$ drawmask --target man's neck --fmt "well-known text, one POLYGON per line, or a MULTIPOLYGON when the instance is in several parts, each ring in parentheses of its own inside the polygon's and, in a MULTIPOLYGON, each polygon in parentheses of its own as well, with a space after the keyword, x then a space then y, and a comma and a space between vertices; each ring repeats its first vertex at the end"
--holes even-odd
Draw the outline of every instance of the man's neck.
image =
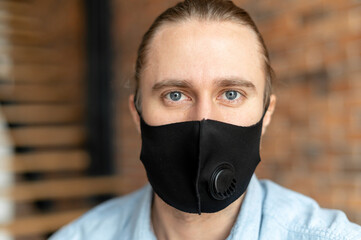
POLYGON ((180 240, 206 239, 223 240, 227 238, 237 218, 242 202, 244 194, 238 199, 226 208, 216 213, 202 213, 201 215, 182 212, 170 206, 160 199, 158 195, 154 194, 151 217, 154 232, 158 240, 175 240, 182 239, 180 240))

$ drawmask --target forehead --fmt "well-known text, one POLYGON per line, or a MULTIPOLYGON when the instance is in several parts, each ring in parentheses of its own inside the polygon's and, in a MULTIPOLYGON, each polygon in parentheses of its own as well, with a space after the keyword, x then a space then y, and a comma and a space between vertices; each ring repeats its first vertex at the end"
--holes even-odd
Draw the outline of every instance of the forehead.
POLYGON ((226 77, 239 77, 253 82, 258 87, 264 86, 264 76, 262 58, 259 44, 255 33, 249 28, 238 23, 226 22, 204 21, 190 20, 178 23, 167 23, 158 30, 150 44, 145 68, 143 73, 141 85, 146 86, 150 86, 164 79, 178 79, 192 81, 201 85, 208 84, 214 79, 218 79, 226 77))

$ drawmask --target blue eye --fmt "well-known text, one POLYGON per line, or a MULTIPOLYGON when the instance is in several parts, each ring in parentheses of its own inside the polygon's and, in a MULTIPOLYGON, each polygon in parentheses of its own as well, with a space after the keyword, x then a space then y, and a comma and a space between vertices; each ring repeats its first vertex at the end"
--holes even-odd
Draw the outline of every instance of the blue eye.
POLYGON ((182 93, 177 91, 173 91, 175 92, 171 92, 168 94, 170 99, 173 101, 179 101, 182 97, 182 93))
POLYGON ((225 96, 227 99, 228 100, 234 100, 239 97, 239 93, 236 91, 230 90, 232 91, 227 91, 225 92, 225 96))

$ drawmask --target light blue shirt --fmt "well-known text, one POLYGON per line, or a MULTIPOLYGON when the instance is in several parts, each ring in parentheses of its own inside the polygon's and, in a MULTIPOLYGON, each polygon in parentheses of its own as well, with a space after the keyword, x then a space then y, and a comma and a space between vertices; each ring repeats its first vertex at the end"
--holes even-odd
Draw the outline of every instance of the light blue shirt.
MULTIPOLYGON (((313 200, 305 196, 282 187, 268 180, 259 181, 254 175, 250 183, 235 224, 227 240, 319 240, 361 240, 361 227, 349 221, 343 212, 337 210, 323 209, 313 200)), ((156 238, 153 232, 150 218, 151 206, 153 191, 149 184, 136 192, 126 196, 110 200, 98 206, 67 226, 63 228, 50 238, 50 240, 116 240, 120 239, 131 240, 155 240, 156 238)))

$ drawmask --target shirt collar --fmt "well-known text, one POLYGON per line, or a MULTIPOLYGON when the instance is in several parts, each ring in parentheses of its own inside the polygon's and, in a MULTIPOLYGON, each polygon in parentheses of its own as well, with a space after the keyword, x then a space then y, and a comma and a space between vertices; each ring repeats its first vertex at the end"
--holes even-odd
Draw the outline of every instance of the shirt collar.
POLYGON ((240 239, 259 239, 260 226, 261 222, 262 211, 263 201, 263 195, 261 186, 255 174, 252 177, 246 192, 236 221, 227 240, 240 239))
MULTIPOLYGON (((258 239, 259 235, 262 211, 263 201, 263 195, 261 186, 256 176, 253 175, 250 182, 244 197, 241 208, 236 221, 227 240, 240 239, 258 239)), ((156 240, 152 227, 151 220, 151 208, 153 196, 153 192, 149 183, 145 188, 146 193, 142 201, 139 205, 139 214, 134 231, 135 235, 135 239, 152 239, 156 240)))
POLYGON ((134 239, 136 239, 157 240, 154 234, 151 222, 151 207, 153 199, 153 191, 149 183, 145 187, 145 193, 144 197, 140 203, 139 204, 139 216, 136 223, 134 230, 134 239))

